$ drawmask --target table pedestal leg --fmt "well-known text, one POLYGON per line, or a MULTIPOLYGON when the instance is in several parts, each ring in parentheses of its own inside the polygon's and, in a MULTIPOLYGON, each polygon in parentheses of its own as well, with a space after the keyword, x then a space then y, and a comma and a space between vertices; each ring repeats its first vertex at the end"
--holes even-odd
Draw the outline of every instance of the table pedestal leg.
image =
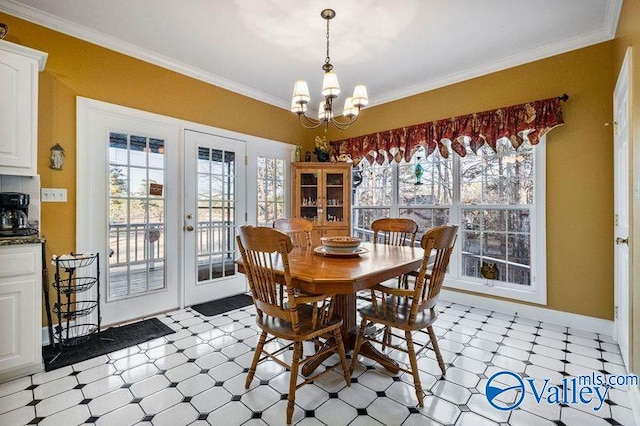
MULTIPOLYGON (((341 330, 344 345, 347 352, 355 347, 355 342, 358 330, 356 320, 356 298, 355 294, 341 294, 336 296, 336 303, 334 312, 342 317, 343 322, 341 330)), ((360 354, 369 358, 379 363, 386 369, 395 375, 399 372, 399 365, 393 360, 389 358, 376 349, 370 342, 365 342, 361 345, 360 354)), ((332 354, 330 352, 322 356, 312 362, 306 363, 302 369, 302 375, 309 376, 326 359, 332 354)), ((330 337, 320 350, 323 350, 333 343, 333 339, 330 337)))

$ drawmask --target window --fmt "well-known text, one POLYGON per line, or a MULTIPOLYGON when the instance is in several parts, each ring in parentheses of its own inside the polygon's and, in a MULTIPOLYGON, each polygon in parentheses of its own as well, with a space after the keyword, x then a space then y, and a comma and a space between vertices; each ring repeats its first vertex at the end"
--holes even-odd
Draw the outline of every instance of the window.
POLYGON ((277 219, 285 216, 285 204, 284 200, 285 196, 285 164, 284 159, 259 156, 257 160, 257 226, 272 226, 273 222, 277 219))
POLYGON ((460 224, 454 257, 451 261, 446 286, 546 304, 545 280, 546 276, 544 212, 544 139, 534 149, 527 141, 517 151, 507 142, 499 141, 496 153, 485 144, 476 155, 470 152, 465 158, 454 154, 445 160, 437 151, 425 158, 424 148, 417 150, 410 162, 375 164, 371 165, 364 161, 354 170, 353 211, 353 233, 366 239, 371 239, 370 223, 380 217, 406 217, 415 220, 420 227, 417 242, 428 228, 448 223, 460 224))

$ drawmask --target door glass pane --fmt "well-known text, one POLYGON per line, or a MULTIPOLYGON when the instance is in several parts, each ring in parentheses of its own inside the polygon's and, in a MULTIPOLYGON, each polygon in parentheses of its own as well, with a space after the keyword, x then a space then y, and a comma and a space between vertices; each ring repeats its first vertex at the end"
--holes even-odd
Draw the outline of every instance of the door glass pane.
POLYGON ((233 244, 235 236, 235 153, 212 148, 198 147, 198 210, 196 228, 196 236, 198 257, 197 264, 198 271, 197 276, 198 282, 204 282, 212 279, 235 275, 235 248, 233 244))
POLYGON ((120 133, 111 133, 109 143, 109 243, 110 247, 109 260, 108 300, 120 299, 165 288, 165 240, 164 236, 165 202, 166 195, 164 190, 165 172, 164 141, 143 136, 120 133))

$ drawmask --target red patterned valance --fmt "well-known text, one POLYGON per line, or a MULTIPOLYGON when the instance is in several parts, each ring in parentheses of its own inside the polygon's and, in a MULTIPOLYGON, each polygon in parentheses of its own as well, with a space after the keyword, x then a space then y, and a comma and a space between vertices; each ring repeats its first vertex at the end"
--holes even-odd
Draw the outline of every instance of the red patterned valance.
POLYGON ((375 161, 382 164, 387 156, 392 156, 398 163, 403 159, 409 162, 417 147, 424 146, 427 157, 437 149, 444 158, 448 158, 450 149, 464 157, 469 149, 474 153, 486 143, 495 151, 497 140, 507 138, 516 150, 527 138, 532 145, 538 144, 540 138, 552 129, 564 123, 561 100, 566 100, 566 96, 548 99, 445 119, 379 132, 338 141, 331 142, 332 158, 338 160, 343 160, 349 157, 357 165, 364 157, 371 163, 375 161))

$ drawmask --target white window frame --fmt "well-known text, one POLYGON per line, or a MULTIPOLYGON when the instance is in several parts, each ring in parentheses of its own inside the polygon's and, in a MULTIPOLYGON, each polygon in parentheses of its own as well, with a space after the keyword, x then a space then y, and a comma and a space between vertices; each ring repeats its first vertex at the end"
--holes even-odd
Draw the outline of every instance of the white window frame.
MULTIPOLYGON (((544 305, 547 305, 547 270, 546 247, 546 138, 542 137, 537 145, 533 147, 534 167, 534 203, 529 205, 531 213, 530 232, 530 245, 531 285, 525 286, 499 281, 493 281, 465 276, 462 275, 461 234, 458 235, 458 242, 455 248, 444 283, 447 288, 467 291, 544 305)), ((452 154, 454 182, 452 204, 447 206, 410 206, 417 209, 445 207, 449 209, 449 221, 453 224, 460 224, 462 209, 470 206, 461 206, 460 201, 459 177, 460 159, 458 155, 452 154)), ((392 166, 393 175, 392 182, 392 204, 389 208, 391 217, 398 217, 400 209, 410 207, 398 205, 398 164, 393 161, 392 166)), ((385 208, 388 206, 362 206, 363 209, 385 208)), ((507 205, 495 205, 496 210, 507 205)), ((354 204, 353 208, 358 209, 354 204)))

